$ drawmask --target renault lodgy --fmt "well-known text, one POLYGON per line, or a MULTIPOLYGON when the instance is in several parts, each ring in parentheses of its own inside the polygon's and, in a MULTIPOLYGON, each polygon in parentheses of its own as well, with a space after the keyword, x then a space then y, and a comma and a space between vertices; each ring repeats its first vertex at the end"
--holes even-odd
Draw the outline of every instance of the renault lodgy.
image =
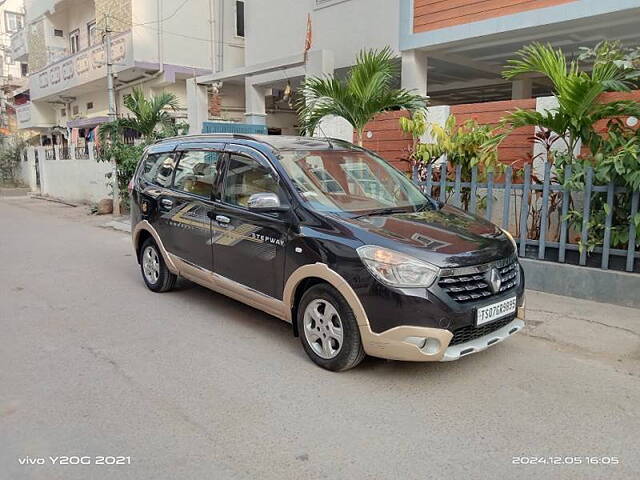
POLYGON ((155 292, 169 291, 180 276, 226 295, 291 323, 308 356, 322 368, 338 371, 355 367, 366 355, 406 361, 449 361, 488 348, 524 328, 524 277, 516 255, 515 243, 509 233, 478 217, 431 199, 404 175, 371 152, 340 140, 279 136, 205 135, 166 139, 147 148, 130 186, 133 243, 146 287, 155 292))

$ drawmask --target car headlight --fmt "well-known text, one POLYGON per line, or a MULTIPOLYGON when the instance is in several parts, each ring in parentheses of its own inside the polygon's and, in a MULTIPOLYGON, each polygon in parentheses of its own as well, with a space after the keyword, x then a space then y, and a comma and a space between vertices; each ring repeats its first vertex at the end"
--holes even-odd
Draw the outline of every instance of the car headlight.
POLYGON ((510 240, 516 252, 518 251, 518 247, 516 242, 512 235, 511 236, 510 232, 505 229, 501 229, 501 230, 506 237, 510 240))
POLYGON ((358 254, 372 275, 381 283, 395 287, 428 287, 432 285, 439 274, 439 268, 431 264, 401 253, 377 246, 365 245, 357 249, 358 254))

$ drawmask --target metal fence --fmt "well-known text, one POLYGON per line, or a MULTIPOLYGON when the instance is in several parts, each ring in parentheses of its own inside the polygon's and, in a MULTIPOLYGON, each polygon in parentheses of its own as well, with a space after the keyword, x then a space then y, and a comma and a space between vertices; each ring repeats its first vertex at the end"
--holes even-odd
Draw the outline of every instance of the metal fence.
MULTIPOLYGON (((454 175, 444 162, 440 165, 428 165, 421 179, 417 167, 413 171, 413 178, 428 195, 483 217, 515 233, 519 256, 602 268, 640 272, 640 263, 636 269, 636 261, 640 256, 636 248, 636 227, 634 219, 639 210, 640 191, 631 192, 611 182, 607 185, 594 185, 594 173, 591 167, 586 170, 584 189, 578 190, 552 181, 552 164, 546 163, 542 169, 542 181, 536 181, 530 164, 525 165, 522 177, 514 178, 514 170, 509 166, 499 182, 494 181, 494 173, 487 173, 485 181, 479 181, 477 166, 472 168, 470 178, 463 182, 461 165, 456 166, 454 175), (614 218, 614 208, 609 208, 606 212, 604 233, 601 246, 594 247, 590 253, 584 246, 589 236, 592 200, 595 194, 606 195, 606 204, 613 205, 616 194, 631 194, 628 226, 624 223, 623 228, 628 228, 628 240, 626 249, 611 247, 611 230, 614 218), (578 228, 572 227, 567 218, 572 198, 582 214, 582 221, 578 228), (556 239, 551 240, 549 230, 552 214, 557 228, 556 239), (569 234, 573 229, 578 241, 569 241, 569 234), (549 211, 552 197, 557 203, 553 212, 549 211), (537 208, 538 215, 532 214, 532 207, 537 208)), ((566 166, 564 172, 565 178, 571 178, 571 166, 566 166)))
POLYGON ((44 153, 44 158, 47 160, 92 160, 96 158, 96 149, 95 144, 91 142, 76 145, 72 144, 49 146, 43 147, 44 153))

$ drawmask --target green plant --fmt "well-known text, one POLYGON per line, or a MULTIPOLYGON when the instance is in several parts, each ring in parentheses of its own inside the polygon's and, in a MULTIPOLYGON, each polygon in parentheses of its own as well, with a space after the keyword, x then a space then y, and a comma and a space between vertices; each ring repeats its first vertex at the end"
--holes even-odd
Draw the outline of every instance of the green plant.
POLYGON ((632 47, 626 47, 619 41, 610 41, 606 40, 598 43, 594 48, 581 47, 578 60, 595 65, 607 63, 611 62, 621 69, 625 80, 632 88, 636 88, 640 87, 640 47, 636 46, 632 47))
MULTIPOLYGON (((417 112, 409 118, 400 118, 400 127, 404 132, 412 135, 414 142, 410 157, 416 165, 419 178, 424 180, 426 173, 426 167, 444 156, 453 170, 460 165, 462 183, 471 181, 473 167, 478 167, 480 181, 485 180, 488 173, 503 171, 504 165, 498 161, 495 149, 487 150, 482 147, 494 136, 493 127, 488 125, 480 125, 474 120, 468 120, 459 126, 455 116, 449 116, 444 126, 438 124, 427 122, 423 112, 417 112), (423 143, 416 140, 427 133, 433 143, 423 143)), ((465 187, 461 192, 461 201, 466 209, 470 200, 470 189, 465 187)))
POLYGON ((541 74, 549 79, 558 102, 557 109, 541 112, 519 109, 506 115, 500 125, 506 130, 486 144, 486 149, 494 148, 517 127, 534 126, 544 128, 555 133, 566 146, 570 162, 576 160, 575 151, 579 140, 595 154, 602 146, 603 139, 594 128, 594 124, 600 120, 629 115, 640 115, 640 107, 637 102, 620 100, 604 103, 599 102, 601 94, 608 91, 628 91, 630 86, 628 69, 613 62, 595 62, 590 72, 584 71, 579 60, 573 60, 568 63, 563 52, 548 45, 535 43, 520 50, 518 59, 509 61, 509 67, 502 73, 506 79, 513 79, 521 75, 532 74, 541 74))
POLYGON ((17 178, 18 170, 22 157, 23 152, 27 145, 24 139, 18 135, 14 135, 10 137, 3 136, 0 140, 0 181, 3 185, 14 186, 21 184, 17 178))
POLYGON ((298 114, 304 132, 313 133, 320 122, 327 114, 341 117, 348 121, 356 131, 356 142, 362 146, 364 127, 379 113, 390 110, 405 109, 411 112, 426 108, 426 98, 404 89, 394 88, 394 81, 398 78, 399 70, 390 47, 380 50, 363 50, 358 54, 355 66, 351 68, 344 81, 334 77, 310 77, 303 83, 298 104, 298 114))
POLYGON ((124 130, 129 129, 139 133, 145 141, 151 141, 161 137, 163 133, 175 131, 174 121, 167 110, 175 110, 179 108, 177 97, 172 93, 164 93, 146 98, 142 90, 138 88, 134 88, 131 94, 126 95, 123 100, 124 106, 131 112, 132 116, 119 118, 102 126, 100 130, 101 141, 108 141, 121 136, 124 130))
POLYGON ((134 174, 139 161, 147 144, 130 145, 119 142, 111 145, 109 152, 110 157, 116 160, 116 179, 114 180, 112 171, 105 176, 112 187, 115 180, 117 183, 121 203, 125 208, 129 207, 128 185, 134 174))
MULTIPOLYGON (((580 191, 584 190, 588 168, 593 168, 593 185, 604 186, 612 182, 618 187, 625 187, 630 191, 640 191, 640 131, 627 128, 621 120, 611 120, 608 126, 608 135, 602 144, 601 149, 596 155, 577 159, 573 162, 571 176, 566 176, 566 162, 560 156, 557 164, 560 180, 573 190, 580 191)), ((636 231, 636 247, 640 246, 640 212, 630 219, 631 193, 615 193, 611 204, 607 203, 607 194, 598 192, 591 195, 588 227, 589 234, 587 239, 581 239, 580 248, 592 252, 595 248, 603 245, 606 226, 606 217, 611 211, 612 219, 610 230, 612 248, 626 248, 629 240, 629 225, 632 221, 636 231)), ((582 210, 570 208, 566 218, 576 231, 581 231, 584 217, 582 210)))
MULTIPOLYGON (((101 147, 98 151, 98 161, 114 161, 116 165, 117 183, 121 202, 128 207, 128 184, 134 174, 137 163, 141 157, 145 147, 157 139, 182 134, 188 132, 188 124, 184 123, 176 124, 167 111, 178 109, 178 101, 173 93, 162 93, 149 99, 145 98, 141 89, 134 88, 132 93, 124 97, 123 103, 133 115, 133 117, 119 118, 100 127, 99 134, 101 147), (128 129, 132 130, 141 134, 142 140, 141 144, 132 145, 124 142, 124 132, 128 129)), ((110 182, 114 181, 111 173, 107 175, 110 182)))

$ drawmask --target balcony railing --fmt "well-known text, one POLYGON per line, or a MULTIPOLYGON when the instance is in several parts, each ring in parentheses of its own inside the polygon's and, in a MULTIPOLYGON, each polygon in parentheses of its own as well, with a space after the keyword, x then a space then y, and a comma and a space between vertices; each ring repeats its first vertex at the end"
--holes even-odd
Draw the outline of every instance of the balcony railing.
POLYGON ((17 129, 43 128, 50 127, 55 124, 54 112, 47 106, 39 107, 29 102, 15 107, 17 123, 17 129))
MULTIPOLYGON (((40 71, 30 75, 30 82, 31 98, 36 100, 51 95, 59 94, 65 90, 102 78, 106 76, 106 61, 105 46, 101 44, 87 48, 71 56, 64 57, 48 65, 40 71)), ((112 38, 112 58, 115 72, 133 66, 132 40, 130 31, 112 38)))
POLYGON ((28 52, 26 37, 26 31, 27 30, 23 29, 16 32, 11 36, 10 41, 10 48, 11 56, 15 61, 24 62, 27 60, 28 52))

